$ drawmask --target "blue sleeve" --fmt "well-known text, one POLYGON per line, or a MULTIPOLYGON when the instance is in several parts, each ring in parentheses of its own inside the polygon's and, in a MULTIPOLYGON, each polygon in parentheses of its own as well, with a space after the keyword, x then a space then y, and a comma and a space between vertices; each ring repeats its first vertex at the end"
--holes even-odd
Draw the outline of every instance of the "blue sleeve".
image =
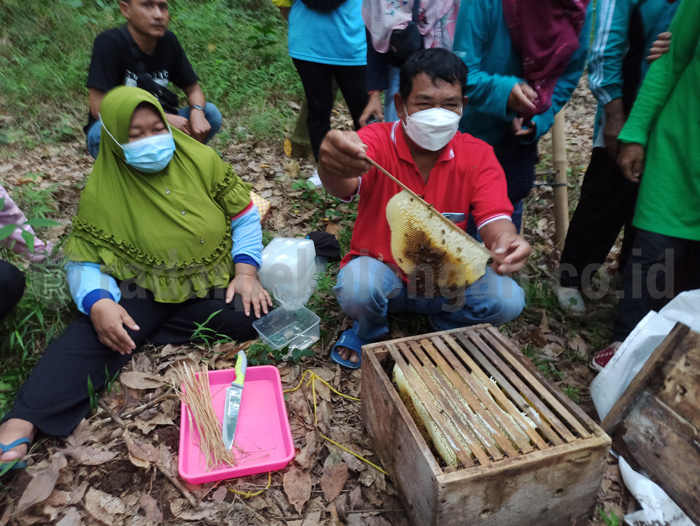
POLYGON ((467 94, 470 98, 467 104, 482 113, 487 114, 504 121, 512 121, 518 114, 507 110, 507 102, 512 89, 515 85, 524 81, 515 76, 487 73, 481 69, 484 54, 487 46, 498 46, 498 42, 490 42, 493 38, 489 30, 494 24, 490 10, 489 2, 475 0, 468 2, 463 2, 459 11, 454 41, 454 53, 464 61, 468 68, 467 94))
POLYGON ((580 35, 580 44, 579 48, 573 55, 566 68, 559 78, 553 92, 552 99, 552 105, 546 112, 537 115, 533 117, 532 121, 536 126, 536 132, 534 138, 530 142, 537 141, 550 130, 554 122, 554 117, 567 103, 570 99, 579 82, 585 66, 590 46, 590 39, 592 20, 593 7, 592 2, 589 4, 585 23, 580 35))
POLYGON ((389 87, 389 72, 391 67, 388 53, 380 53, 376 51, 373 45, 369 31, 367 31, 367 84, 366 91, 385 90, 389 87))
POLYGON ((629 27, 631 14, 640 0, 599 0, 596 9, 596 20, 595 37, 591 52, 589 66, 589 83, 591 91, 599 102, 604 106, 613 100, 622 97, 623 82, 622 73, 623 61, 629 48, 629 27))
POLYGON ((231 224, 233 233, 232 234, 233 247, 231 252, 234 263, 245 263, 254 264, 258 269, 262 264, 262 229, 260 221, 260 213, 255 205, 246 213, 232 220, 231 224), (252 258, 253 263, 249 263, 252 258))
POLYGON ((100 264, 87 262, 79 262, 69 261, 65 266, 68 282, 72 296, 79 310, 84 314, 89 315, 92 305, 100 299, 109 298, 118 303, 121 298, 120 290, 114 278, 100 271, 100 264))

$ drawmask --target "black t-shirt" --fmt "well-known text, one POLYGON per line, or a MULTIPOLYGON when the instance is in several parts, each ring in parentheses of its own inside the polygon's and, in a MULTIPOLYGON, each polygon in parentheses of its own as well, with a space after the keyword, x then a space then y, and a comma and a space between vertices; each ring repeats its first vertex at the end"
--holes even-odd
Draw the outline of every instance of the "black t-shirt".
MULTIPOLYGON (((86 86, 106 92, 118 85, 137 86, 136 66, 130 47, 120 29, 116 28, 105 31, 98 35, 94 41, 93 50, 86 86)), ((182 89, 195 85, 199 80, 176 36, 168 30, 165 35, 159 39, 152 55, 142 54, 145 69, 155 81, 165 87, 171 82, 182 89)), ((85 128, 86 132, 96 120, 89 111, 88 123, 85 128)))

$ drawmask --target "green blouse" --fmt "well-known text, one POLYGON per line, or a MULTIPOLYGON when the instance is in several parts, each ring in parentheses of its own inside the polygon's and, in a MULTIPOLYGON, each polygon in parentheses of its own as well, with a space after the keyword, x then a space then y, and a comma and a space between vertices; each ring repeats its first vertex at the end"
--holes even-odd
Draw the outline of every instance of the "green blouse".
POLYGON ((683 0, 670 28, 672 35, 670 51, 651 66, 629 118, 619 138, 621 142, 638 143, 646 147, 646 158, 633 225, 638 228, 673 237, 691 240, 700 240, 700 114, 700 0, 683 0))

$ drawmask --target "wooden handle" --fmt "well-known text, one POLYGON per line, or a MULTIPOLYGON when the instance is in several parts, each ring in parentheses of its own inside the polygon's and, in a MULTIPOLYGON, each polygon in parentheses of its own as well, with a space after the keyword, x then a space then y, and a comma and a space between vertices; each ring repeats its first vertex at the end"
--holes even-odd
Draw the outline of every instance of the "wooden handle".
POLYGON ((435 209, 434 206, 428 203, 420 196, 413 191, 373 160, 366 155, 366 160, 372 165, 391 179, 425 206, 436 211, 437 214, 441 219, 445 223, 452 229, 459 233, 481 249, 491 257, 493 257, 493 255, 487 248, 477 241, 464 231, 458 227, 452 221, 448 219, 440 212, 435 209))

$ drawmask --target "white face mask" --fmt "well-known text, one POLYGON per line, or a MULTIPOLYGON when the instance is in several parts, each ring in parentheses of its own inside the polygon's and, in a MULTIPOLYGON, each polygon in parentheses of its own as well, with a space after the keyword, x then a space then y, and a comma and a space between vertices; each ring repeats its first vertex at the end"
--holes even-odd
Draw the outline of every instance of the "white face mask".
POLYGON ((432 108, 417 112, 409 116, 404 104, 406 116, 405 122, 402 122, 404 129, 409 137, 421 148, 432 151, 437 151, 445 147, 454 136, 457 131, 461 117, 461 109, 459 114, 452 111, 441 108, 432 108))

